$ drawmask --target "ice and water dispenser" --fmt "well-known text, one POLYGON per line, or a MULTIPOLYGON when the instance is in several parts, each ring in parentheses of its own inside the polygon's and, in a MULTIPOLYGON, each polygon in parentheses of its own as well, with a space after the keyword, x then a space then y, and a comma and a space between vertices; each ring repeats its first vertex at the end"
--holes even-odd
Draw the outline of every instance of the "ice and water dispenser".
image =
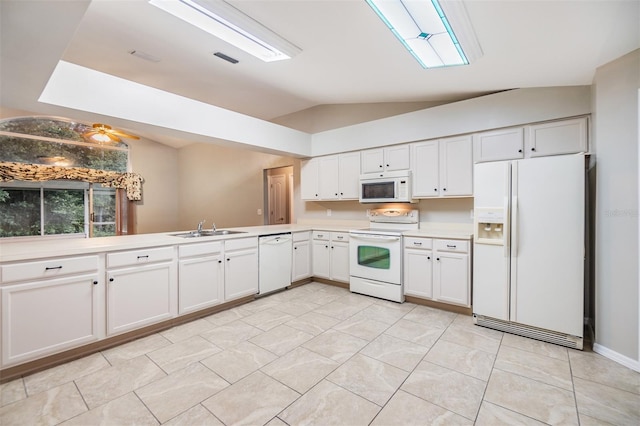
POLYGON ((503 245, 504 243, 505 229, 505 219, 504 208, 476 208, 474 213, 475 231, 475 243, 488 244, 503 245))

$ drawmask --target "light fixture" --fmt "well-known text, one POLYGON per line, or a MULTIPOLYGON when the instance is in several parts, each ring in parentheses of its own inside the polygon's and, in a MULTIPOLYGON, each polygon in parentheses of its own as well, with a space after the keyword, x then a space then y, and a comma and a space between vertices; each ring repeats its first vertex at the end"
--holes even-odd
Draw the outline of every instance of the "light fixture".
POLYGON ((369 5, 420 64, 424 68, 432 68, 461 65, 466 65, 483 55, 474 33, 464 5, 461 1, 443 2, 441 6, 437 0, 365 0, 369 5))
POLYGON ((224 1, 220 0, 150 0, 149 3, 215 36, 266 62, 289 59, 298 54, 301 50, 261 24, 224 1))

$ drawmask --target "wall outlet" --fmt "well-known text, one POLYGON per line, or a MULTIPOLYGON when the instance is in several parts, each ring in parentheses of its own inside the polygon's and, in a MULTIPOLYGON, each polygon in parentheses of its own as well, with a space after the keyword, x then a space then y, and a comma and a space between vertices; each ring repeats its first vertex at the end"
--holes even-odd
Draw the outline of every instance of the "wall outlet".
POLYGON ((262 215, 262 209, 257 209, 257 215, 262 215))
POLYGON ((332 211, 331 209, 327 209, 326 213, 328 214, 326 215, 330 217, 332 215, 332 211))

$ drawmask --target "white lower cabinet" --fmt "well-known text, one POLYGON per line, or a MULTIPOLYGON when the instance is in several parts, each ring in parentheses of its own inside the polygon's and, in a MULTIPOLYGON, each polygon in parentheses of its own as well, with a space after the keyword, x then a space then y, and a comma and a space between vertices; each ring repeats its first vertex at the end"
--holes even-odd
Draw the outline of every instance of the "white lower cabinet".
POLYGON ((335 232, 313 231, 313 247, 312 251, 313 263, 313 276, 341 282, 349 282, 349 234, 342 232, 335 232))
POLYGON ((162 247, 107 254, 107 335, 113 335, 150 325, 157 322, 175 317, 177 313, 177 266, 173 247, 162 247), (112 265, 123 266, 116 268, 112 265))
POLYGON ((469 251, 470 245, 468 240, 453 240, 406 237, 404 253, 404 290, 406 295, 421 297, 440 302, 470 307, 471 282, 470 275, 471 268, 470 261, 471 257, 469 251))
POLYGON ((184 245, 179 247, 178 284, 178 314, 180 315, 210 307, 221 303, 224 299, 224 265, 223 242, 208 243, 184 245))
POLYGON ((103 299, 104 282, 99 277, 98 255, 77 257, 60 258, 34 262, 26 262, 2 266, 3 283, 0 287, 2 348, 1 365, 5 367, 29 361, 96 341, 103 336, 100 303, 103 299))
POLYGON ((310 231, 305 231, 303 232, 294 232, 292 237, 293 239, 293 245, 292 272, 291 281, 293 282, 308 278, 312 276, 311 265, 311 248, 310 231))
POLYGON ((225 292, 225 300, 230 300, 252 295, 257 294, 259 290, 258 283, 259 270, 258 267, 258 241, 257 237, 225 240, 225 251, 224 255, 225 259, 225 282, 224 286, 225 292))

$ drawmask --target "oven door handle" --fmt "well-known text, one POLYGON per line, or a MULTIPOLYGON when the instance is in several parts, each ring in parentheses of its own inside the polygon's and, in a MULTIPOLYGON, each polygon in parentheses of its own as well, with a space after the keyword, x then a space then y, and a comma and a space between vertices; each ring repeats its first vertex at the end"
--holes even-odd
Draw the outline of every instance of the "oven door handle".
POLYGON ((378 242, 382 241, 386 242, 390 242, 399 241, 401 237, 387 236, 366 236, 358 234, 351 234, 351 239, 364 240, 362 241, 378 242))

